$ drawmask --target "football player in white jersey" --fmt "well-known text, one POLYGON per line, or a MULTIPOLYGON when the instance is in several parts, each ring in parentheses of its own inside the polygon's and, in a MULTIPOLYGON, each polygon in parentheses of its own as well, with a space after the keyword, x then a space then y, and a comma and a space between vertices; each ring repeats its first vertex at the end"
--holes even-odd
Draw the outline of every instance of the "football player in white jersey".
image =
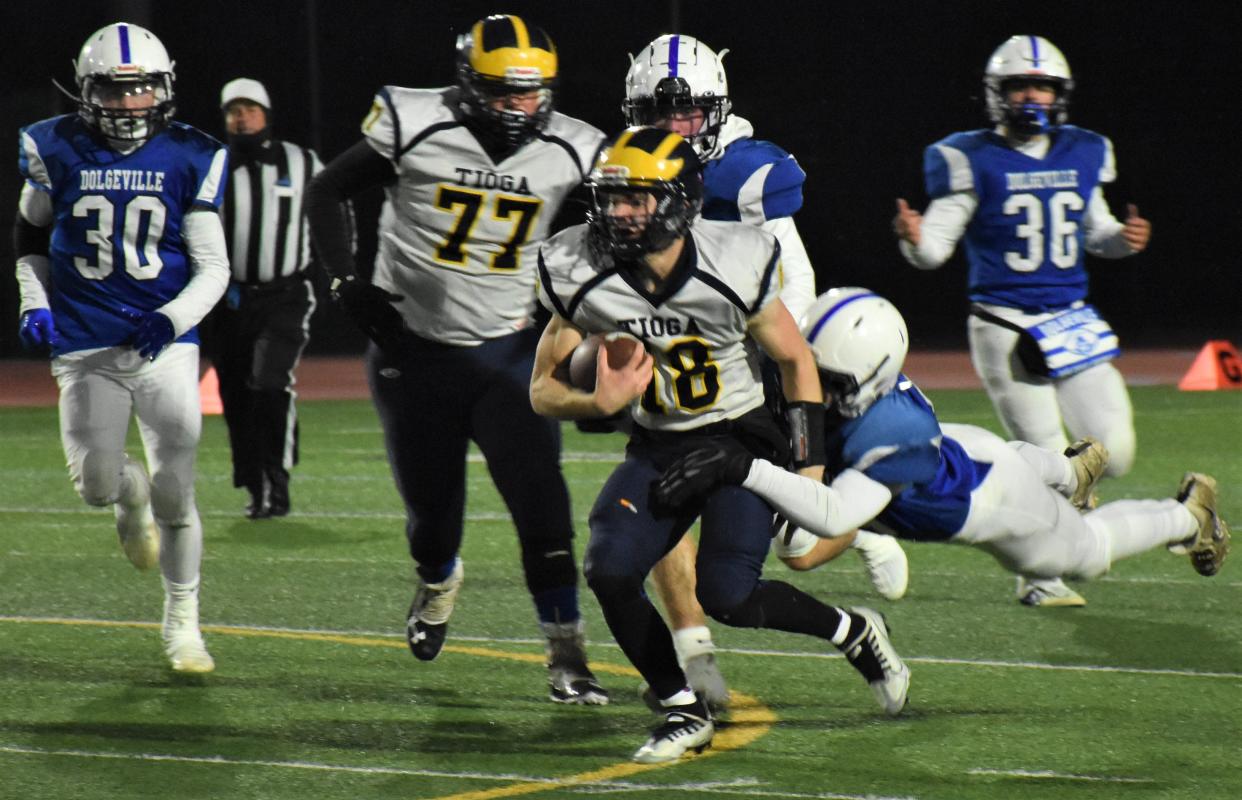
POLYGON ((696 592, 711 617, 733 626, 770 628, 812 635, 835 643, 865 677, 889 714, 904 707, 908 673, 890 644, 881 615, 868 609, 845 610, 828 606, 785 583, 759 578, 770 542, 771 507, 735 486, 685 505, 661 507, 650 502, 651 483, 680 455, 703 446, 718 447, 730 440, 777 463, 790 463, 812 477, 822 476, 823 403, 813 359, 780 298, 780 246, 772 235, 745 223, 696 220, 703 195, 698 156, 681 135, 649 127, 631 127, 606 144, 587 182, 594 198, 587 223, 563 230, 539 248, 540 300, 553 315, 540 340, 529 394, 537 412, 562 419, 600 418, 628 408, 635 423, 623 462, 610 476, 590 512, 591 535, 583 570, 614 636, 657 698, 664 720, 633 756, 639 762, 667 761, 709 745, 715 729, 710 708, 687 683, 667 627, 642 587, 647 574, 700 518, 696 592), (598 357, 594 391, 577 390, 561 377, 560 367, 587 334, 623 331, 642 340, 628 364, 615 369, 598 357), (793 447, 766 405, 759 369, 759 347, 779 365, 794 438, 793 447))
POLYGON ((840 536, 862 524, 874 524, 903 538, 977 546, 1013 572, 1049 577, 1065 575, 1091 579, 1106 572, 1113 562, 1161 546, 1188 558, 1196 572, 1207 577, 1218 573, 1230 549, 1230 531, 1219 513, 1215 479, 1200 473, 1185 473, 1175 499, 1115 501, 1093 510, 1085 509, 1094 484, 1104 472, 1108 454, 1097 440, 1086 440, 1083 450, 1071 457, 1024 442, 1008 442, 977 426, 939 423, 930 403, 901 371, 909 344, 905 321, 893 305, 868 290, 851 287, 829 291, 814 304, 803 327, 820 372, 831 420, 826 431, 827 481, 809 481, 730 443, 688 454, 666 472, 654 494, 666 503, 686 502, 721 485, 737 485, 760 494, 795 524, 824 537, 840 536))
POLYGON ((312 235, 338 302, 373 341, 366 356, 372 394, 382 424, 391 468, 407 510, 407 534, 419 581, 407 621, 407 640, 414 657, 429 662, 440 652, 464 570, 460 559, 466 492, 466 452, 470 440, 478 444, 516 525, 525 577, 547 645, 550 698, 562 703, 605 704, 609 698, 586 664, 568 493, 561 471, 559 426, 533 412, 526 393, 539 331, 531 323, 535 309, 536 253, 563 201, 582 181, 604 136, 596 128, 552 110, 558 68, 556 51, 547 34, 518 17, 500 15, 478 21, 458 41, 458 84, 437 89, 382 87, 362 125, 363 140, 329 164, 312 183, 307 203, 312 235), (356 276, 343 202, 364 189, 381 186, 388 192, 374 274, 370 282, 356 276))
POLYGON ((78 112, 37 122, 21 130, 19 164, 24 180, 15 227, 18 283, 21 291, 20 339, 30 349, 49 350, 58 387, 61 437, 72 480, 79 495, 91 506, 113 506, 123 551, 140 570, 158 563, 166 592, 162 633, 165 653, 176 672, 205 674, 215 668, 200 633, 198 599, 203 532, 194 499, 195 461, 201 426, 198 386, 199 343, 196 326, 222 295, 230 275, 220 215, 227 172, 227 153, 220 143, 190 126, 173 121, 173 64, 158 37, 140 26, 115 22, 89 36, 75 64, 78 112), (123 451, 131 416, 136 416, 150 472, 123 451))
MULTIPOLYGON (((752 123, 733 113, 723 58, 700 40, 681 34, 659 36, 633 57, 626 76, 623 109, 628 125, 650 125, 677 133, 688 139, 703 162, 704 200, 701 213, 705 219, 743 221, 776 235, 781 247, 783 282, 779 297, 798 323, 815 297, 815 274, 793 216, 802 207, 802 189, 806 176, 794 157, 771 142, 755 139, 752 123)), ((693 579, 694 540, 687 536, 653 571, 653 580, 670 615, 678 651, 691 679, 716 707, 723 705, 728 693, 712 660, 713 645, 701 607, 677 588, 693 579)), ((793 569, 809 569, 833 559, 847 548, 854 548, 863 559, 876 590, 894 601, 905 594, 909 570, 904 552, 894 538, 861 531, 856 535, 827 540, 804 534, 776 537, 773 549, 793 569)), ((770 395, 779 395, 779 382, 768 362, 764 367, 770 395)))
MULTIPOLYGON (((931 204, 922 216, 900 198, 893 224, 903 256, 915 267, 934 270, 951 256, 959 240, 964 240, 969 268, 969 296, 972 305, 968 325, 972 361, 1005 428, 1012 437, 1060 452, 1070 443, 1064 428, 1076 439, 1091 436, 1101 440, 1111 454, 1107 474, 1120 477, 1132 467, 1135 453, 1133 414, 1123 377, 1110 361, 1118 352, 1116 336, 1087 300, 1088 282, 1084 253, 1115 259, 1141 252, 1149 242, 1151 226, 1131 204, 1123 222, 1113 217, 1100 187, 1116 178, 1112 142, 1093 132, 1065 124, 1073 80, 1067 60, 1057 48, 1040 36, 1013 36, 990 57, 983 77, 991 128, 954 134, 926 148, 924 170, 931 204)), ((1018 597, 1029 606, 1082 606, 1086 600, 1061 582, 1018 578, 1018 597)))

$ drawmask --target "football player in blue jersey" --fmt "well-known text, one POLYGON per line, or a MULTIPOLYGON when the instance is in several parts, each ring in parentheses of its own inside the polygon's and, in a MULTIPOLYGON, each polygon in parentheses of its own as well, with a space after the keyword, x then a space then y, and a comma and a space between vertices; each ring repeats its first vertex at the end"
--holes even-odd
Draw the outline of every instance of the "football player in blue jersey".
POLYGON ((685 503, 721 484, 743 486, 767 500, 791 522, 820 537, 840 536, 862 525, 874 525, 904 539, 976 545, 1012 572, 1046 578, 1100 576, 1116 561, 1164 544, 1174 554, 1188 555, 1194 569, 1203 576, 1216 575, 1229 552, 1230 532, 1218 513, 1216 482, 1212 477, 1190 471, 1183 476, 1176 499, 1115 501, 1090 511, 1087 500, 1107 461, 1107 450, 1089 438, 1072 458, 1025 442, 1007 443, 984 428, 938 422, 931 404, 901 371, 907 351, 907 329, 901 314, 887 301, 866 289, 850 288, 828 291, 812 307, 802 330, 815 356, 831 421, 826 428, 827 467, 824 482, 814 481, 757 458, 730 443, 690 453, 664 473, 655 495, 667 503, 685 503))
POLYGON ((229 273, 224 235, 218 213, 227 176, 227 153, 219 141, 174 120, 173 65, 160 41, 150 31, 129 23, 113 23, 90 35, 75 63, 78 113, 43 120, 21 129, 19 163, 24 180, 15 227, 17 273, 21 294, 20 338, 27 348, 49 352, 58 386, 61 437, 72 480, 79 495, 91 506, 113 506, 121 545, 136 568, 160 565, 165 595, 162 641, 173 670, 186 673, 209 673, 215 666, 200 633, 198 606, 202 529, 194 497, 195 461, 201 426, 198 386, 198 324, 226 290, 229 273), (136 416, 150 473, 123 451, 131 415, 136 416))
MULTIPOLYGON (((1144 250, 1152 227, 1131 204, 1123 222, 1112 216, 1101 187, 1116 178, 1112 145, 1106 137, 1065 123, 1074 80, 1062 52, 1041 36, 1014 36, 1001 45, 988 60, 984 80, 988 114, 994 128, 954 134, 928 147, 924 159, 926 189, 933 201, 922 216, 900 198, 893 224, 903 256, 915 267, 934 270, 946 261, 963 238, 969 267, 970 316, 968 326, 972 361, 1009 435, 1057 451, 1069 444, 1065 427, 1074 438, 1097 437, 1111 453, 1107 475, 1123 476, 1134 464, 1135 440, 1132 410, 1123 378, 1110 361, 1118 352, 1116 336, 1087 300, 1088 282, 1084 254, 1118 259, 1144 250)), ((1018 579, 1018 597, 1027 605, 1082 606, 1086 601, 1062 582, 1018 579)))
MULTIPOLYGON (((677 133, 689 141, 703 162, 704 199, 701 213, 704 219, 747 222, 775 235, 780 245, 782 281, 780 299, 799 323, 816 296, 814 271, 792 215, 802 208, 805 173, 792 155, 771 142, 753 138, 753 124, 733 113, 722 50, 719 54, 692 36, 674 34, 658 37, 632 58, 625 82, 623 109, 628 125, 649 125, 677 133)), ((679 654, 695 687, 718 709, 727 701, 727 691, 712 658, 714 648, 703 612, 692 595, 675 587, 693 584, 694 541, 687 536, 653 572, 654 583, 672 619, 679 654)), ((904 552, 893 538, 866 532, 832 541, 808 536, 776 539, 773 549, 793 569, 809 569, 835 557, 852 546, 863 559, 877 592, 890 599, 901 598, 907 585, 908 567, 904 552)), ((765 363, 765 380, 778 381, 770 363, 765 363)), ((769 388, 769 396, 779 397, 779 389, 769 388)))

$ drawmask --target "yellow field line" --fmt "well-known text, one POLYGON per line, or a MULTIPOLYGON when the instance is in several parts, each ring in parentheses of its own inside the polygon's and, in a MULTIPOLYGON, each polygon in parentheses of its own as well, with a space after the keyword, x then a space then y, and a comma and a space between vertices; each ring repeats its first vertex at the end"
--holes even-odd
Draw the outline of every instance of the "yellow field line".
MULTIPOLYGON (((585 785, 678 765, 692 758, 707 758, 746 746, 766 734, 777 719, 775 713, 751 696, 732 690, 728 724, 717 731, 710 749, 699 755, 660 764, 642 764, 627 762, 604 767, 600 769, 552 779, 548 782, 521 782, 489 789, 442 796, 430 800, 486 800, 521 796, 554 789, 585 785)), ((327 633, 288 631, 217 625, 204 625, 202 631, 224 635, 327 642, 356 646, 405 649, 405 642, 391 639, 327 633)), ((159 623, 48 618, 10 617, 0 621, 34 624, 50 624, 80 627, 108 627, 158 629, 159 623)), ((531 663, 543 663, 544 655, 509 652, 481 647, 446 645, 444 651, 479 657, 531 663)), ((638 672, 630 666, 592 662, 592 671, 638 678, 638 672)))

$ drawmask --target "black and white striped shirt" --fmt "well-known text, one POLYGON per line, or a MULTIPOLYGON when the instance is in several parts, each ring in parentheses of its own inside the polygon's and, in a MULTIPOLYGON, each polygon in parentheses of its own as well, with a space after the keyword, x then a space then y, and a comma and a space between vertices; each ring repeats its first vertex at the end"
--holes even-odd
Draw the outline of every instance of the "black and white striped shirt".
POLYGON ((303 206, 307 186, 314 175, 322 169, 322 163, 314 151, 288 142, 273 139, 257 158, 240 158, 233 156, 230 179, 224 206, 224 220, 233 281, 248 285, 261 285, 302 272, 310 261, 311 243, 303 206))

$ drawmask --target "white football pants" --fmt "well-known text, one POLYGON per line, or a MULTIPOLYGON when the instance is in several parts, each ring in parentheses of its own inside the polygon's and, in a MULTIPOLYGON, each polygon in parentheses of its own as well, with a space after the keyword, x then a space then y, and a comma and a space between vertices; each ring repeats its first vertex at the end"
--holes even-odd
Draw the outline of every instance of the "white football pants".
POLYGON ((73 483, 81 498, 91 506, 109 506, 121 498, 125 443, 131 414, 137 417, 150 477, 152 510, 161 535, 160 565, 164 577, 177 583, 190 583, 198 579, 202 548, 202 527, 195 503, 194 486, 197 446, 201 431, 201 413, 198 386, 199 347, 193 344, 173 343, 151 362, 127 346, 67 354, 53 360, 52 372, 60 387, 59 412, 62 443, 73 483))
POLYGON ((973 460, 992 464, 986 478, 971 494, 971 508, 965 524, 950 542, 977 546, 993 555, 1005 568, 1020 574, 1046 578, 1094 578, 1106 572, 1114 561, 1162 545, 1185 540, 1198 529, 1194 517, 1176 500, 1125 500, 1109 503, 1083 515, 1063 495, 1049 485, 1068 467, 1047 468, 1054 459, 1066 460, 1059 452, 1045 451, 1029 461, 1021 452, 991 432, 974 426, 943 423, 944 434, 961 444, 973 460))
MULTIPOLYGON (((1019 333, 1004 327, 972 316, 967 319, 972 362, 1003 425, 1011 437, 1061 453, 1070 443, 1063 429, 1067 427, 1074 440, 1089 435, 1101 441, 1110 453, 1106 475, 1116 477, 1126 474, 1134 463, 1136 445, 1132 408, 1123 378, 1111 363, 1105 362, 1068 377, 1053 379, 1032 375, 1021 363, 1016 354, 1019 333)), ((1024 327, 1046 319, 1049 314, 1025 314, 1014 309, 986 306, 987 310, 1024 327)))

